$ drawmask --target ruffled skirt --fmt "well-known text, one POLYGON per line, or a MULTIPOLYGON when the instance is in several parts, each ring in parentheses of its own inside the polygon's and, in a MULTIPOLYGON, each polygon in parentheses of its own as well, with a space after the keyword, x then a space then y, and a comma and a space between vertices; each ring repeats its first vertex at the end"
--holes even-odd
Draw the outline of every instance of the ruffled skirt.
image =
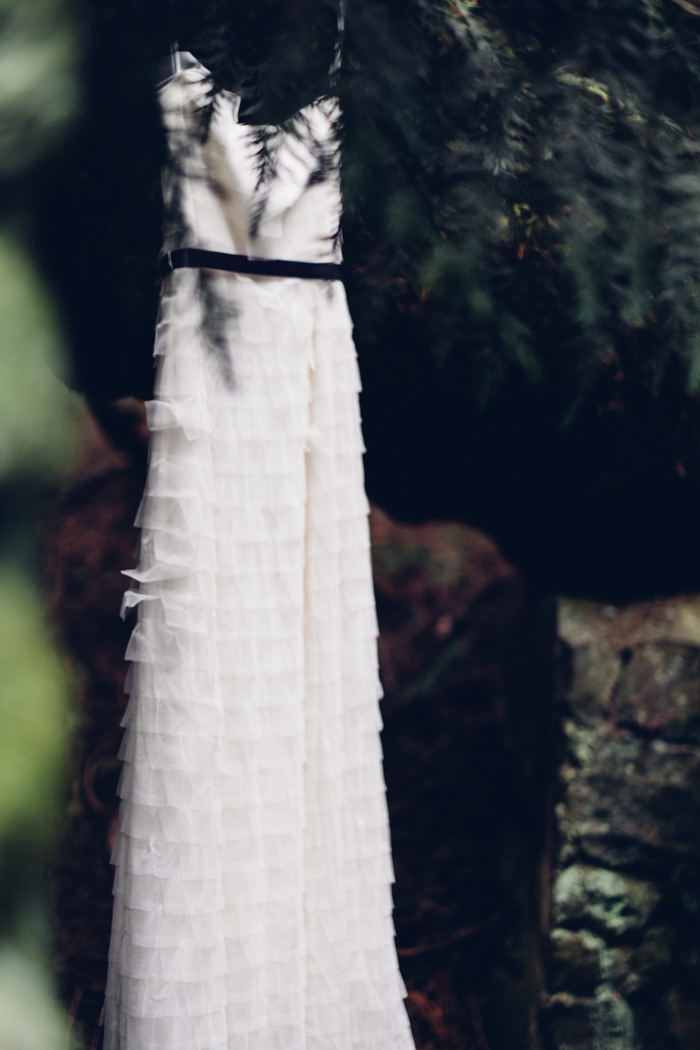
POLYGON ((127 592, 125 606, 138 605, 138 620, 126 655, 131 664, 122 759, 120 828, 115 848, 114 914, 105 1009, 105 1050, 413 1050, 393 939, 390 845, 381 761, 376 636, 358 400, 359 379, 344 293, 341 284, 216 274, 217 292, 231 303, 224 348, 206 346, 201 337, 196 271, 181 270, 168 277, 158 325, 156 398, 148 407, 152 438, 148 481, 137 521, 142 530, 137 589, 127 592))

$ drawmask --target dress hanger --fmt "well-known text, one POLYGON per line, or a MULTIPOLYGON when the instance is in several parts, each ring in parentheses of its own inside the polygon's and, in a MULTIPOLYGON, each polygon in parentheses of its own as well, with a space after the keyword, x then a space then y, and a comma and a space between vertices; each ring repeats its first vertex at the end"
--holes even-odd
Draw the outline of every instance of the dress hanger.
POLYGON ((166 59, 164 55, 158 62, 157 69, 156 90, 160 89, 173 77, 182 72, 183 68, 182 58, 177 37, 175 10, 175 0, 170 0, 168 7, 169 16, 168 20, 170 24, 168 36, 170 40, 169 55, 166 59))
POLYGON ((339 0, 337 16, 337 30, 336 41, 334 47, 333 59, 329 71, 329 79, 331 88, 335 90, 339 78, 342 61, 342 54, 345 30, 347 0, 339 0))

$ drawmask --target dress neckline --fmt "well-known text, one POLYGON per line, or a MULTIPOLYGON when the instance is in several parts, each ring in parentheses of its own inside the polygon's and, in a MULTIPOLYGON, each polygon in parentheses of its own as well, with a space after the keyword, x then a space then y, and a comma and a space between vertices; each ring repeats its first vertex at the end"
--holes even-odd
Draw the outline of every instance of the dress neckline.
MULTIPOLYGON (((157 82, 156 88, 157 92, 161 92, 172 82, 188 72, 194 72, 200 74, 204 80, 213 76, 211 72, 191 51, 175 51, 161 64, 161 71, 165 73, 165 66, 167 61, 168 73, 157 82), (178 69, 172 68, 177 61, 178 69)), ((241 124, 238 119, 242 96, 234 89, 221 89, 220 94, 232 100, 234 104, 232 115, 235 123, 252 130, 267 128, 282 127, 278 125, 261 123, 241 124)), ((339 101, 336 96, 328 94, 319 96, 295 111, 287 120, 293 120, 325 104, 337 105, 339 101)))

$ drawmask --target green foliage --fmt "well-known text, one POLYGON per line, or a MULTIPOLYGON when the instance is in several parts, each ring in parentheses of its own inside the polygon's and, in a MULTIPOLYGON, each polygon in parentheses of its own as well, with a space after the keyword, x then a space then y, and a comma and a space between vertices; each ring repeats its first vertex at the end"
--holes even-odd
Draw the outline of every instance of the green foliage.
POLYGON ((55 1000, 45 968, 49 945, 43 906, 45 853, 60 826, 64 764, 68 723, 68 692, 66 674, 52 642, 32 571, 37 501, 62 468, 70 445, 68 394, 49 369, 60 367, 60 342, 46 293, 23 252, 10 238, 0 235, 0 722, 3 728, 0 737, 0 1045, 5 1050, 60 1050, 66 1046, 66 1026, 55 1000))
POLYGON ((0 1036, 4 1050, 71 1050, 77 1044, 69 1037, 65 1023, 54 1000, 45 969, 36 961, 8 943, 0 944, 0 1036))
POLYGON ((59 138, 76 106, 77 98, 73 67, 76 55, 75 31, 66 17, 65 5, 54 0, 0 0, 0 20, 2 27, 0 38, 0 181, 22 176, 45 155, 47 149, 59 138))
POLYGON ((0 1045, 5 1050, 62 1050, 67 1044, 67 1030, 45 970, 49 944, 43 907, 45 853, 60 826, 64 764, 68 724, 68 691, 66 674, 53 644, 31 570, 37 499, 62 465, 69 444, 67 394, 47 369, 57 362, 58 343, 44 292, 22 254, 2 240, 0 254, 0 450, 0 722, 3 728, 0 737, 0 1045))
POLYGON ((60 373, 62 348, 54 311, 45 289, 39 281, 26 254, 14 239, 0 233, 0 416, 0 484, 18 476, 31 477, 35 484, 40 478, 52 479, 65 462, 69 448, 69 410, 68 395, 54 373, 60 373))
POLYGON ((4 1050, 62 1050, 70 1045, 66 1022, 57 1004, 46 964, 49 945, 43 886, 46 852, 60 825, 64 754, 67 742, 68 694, 66 675, 49 632, 33 573, 37 507, 48 486, 55 484, 70 449, 70 398, 56 377, 62 370, 63 347, 53 307, 22 240, 23 214, 39 164, 64 131, 76 99, 74 71, 75 42, 63 4, 56 0, 0 0, 3 34, 0 43, 0 184, 3 202, 0 231, 0 723, 0 1044, 4 1050))
POLYGON ((699 73, 690 37, 700 32, 700 20, 687 16, 670 0, 586 0, 557 2, 489 0, 481 6, 458 0, 446 6, 425 0, 399 5, 378 0, 357 0, 350 8, 347 70, 341 89, 347 117, 345 169, 348 256, 366 275, 369 252, 371 280, 357 281, 355 309, 361 339, 404 298, 416 314, 416 340, 465 373, 466 386, 485 402, 511 375, 551 395, 561 419, 568 419, 602 370, 641 352, 650 383, 659 387, 670 359, 680 364, 693 391, 700 385, 700 301, 697 294, 700 251, 699 73), (394 284, 399 275, 409 279, 410 291, 394 284))
MULTIPOLYGON (((62 773, 67 726, 67 687, 66 676, 54 648, 34 589, 26 579, 5 561, 0 567, 0 720, 3 730, 0 740, 0 842, 23 842, 42 847, 47 837, 53 837, 57 821, 57 786, 62 773)), ((11 891, 0 880, 0 905, 11 891)))

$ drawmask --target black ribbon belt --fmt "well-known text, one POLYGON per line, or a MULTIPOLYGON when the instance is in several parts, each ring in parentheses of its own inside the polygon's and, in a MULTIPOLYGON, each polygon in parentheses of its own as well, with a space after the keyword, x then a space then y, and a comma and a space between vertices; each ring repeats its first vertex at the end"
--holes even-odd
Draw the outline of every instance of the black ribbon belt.
POLYGON ((246 256, 194 248, 182 248, 165 253, 160 259, 160 272, 163 277, 178 268, 203 268, 245 274, 276 277, 294 277, 319 280, 337 280, 341 278, 341 265, 333 263, 318 263, 256 258, 246 256))

